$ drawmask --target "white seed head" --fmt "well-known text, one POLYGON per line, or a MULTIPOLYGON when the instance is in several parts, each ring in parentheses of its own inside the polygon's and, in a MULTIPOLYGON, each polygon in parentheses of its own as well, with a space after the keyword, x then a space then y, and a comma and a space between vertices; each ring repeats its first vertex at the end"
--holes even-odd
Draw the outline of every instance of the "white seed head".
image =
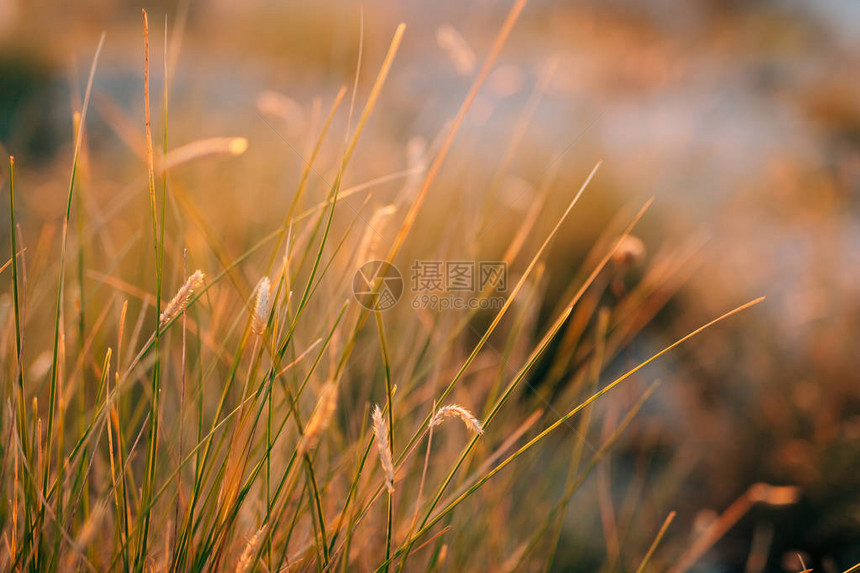
POLYGON ((394 469, 386 426, 383 416, 382 411, 378 405, 375 405, 372 413, 373 423, 373 430, 379 454, 381 466, 385 475, 385 486, 389 493, 394 493, 394 469))
POLYGON ((271 308, 271 283, 268 277, 263 277, 259 282, 256 288, 256 296, 254 309, 253 324, 252 328, 257 334, 261 334, 265 331, 268 321, 269 315, 271 308))
POLYGON ((458 405, 449 405, 439 409, 430 421, 429 427, 433 427, 439 425, 447 418, 454 417, 459 418, 470 431, 476 434, 483 434, 484 431, 481 422, 476 418, 466 409, 458 405))
POLYGON ((197 270, 190 276, 166 306, 160 317, 160 324, 162 327, 175 318, 185 309, 188 301, 195 291, 203 286, 205 275, 201 270, 197 270))
POLYGON ((235 569, 236 573, 245 573, 250 570, 254 562, 254 560, 261 536, 264 531, 266 526, 264 525, 249 539, 245 546, 235 569))

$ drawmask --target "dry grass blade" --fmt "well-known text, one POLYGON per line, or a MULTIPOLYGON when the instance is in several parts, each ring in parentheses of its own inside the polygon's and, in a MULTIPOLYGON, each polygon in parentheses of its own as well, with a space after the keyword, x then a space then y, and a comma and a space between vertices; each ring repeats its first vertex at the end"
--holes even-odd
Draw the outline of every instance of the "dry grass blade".
MULTIPOLYGON (((718 323, 761 302, 765 297, 761 297, 737 307, 693 331, 662 350, 626 373, 609 384, 563 416, 520 448, 513 454, 475 482, 469 489, 451 502, 431 519, 408 541, 409 545, 425 533, 434 525, 448 514, 458 505, 477 490, 494 476, 565 423, 565 422, 643 368, 678 346, 718 323)), ((404 549, 397 551, 393 557, 399 556, 404 549)))
POLYGON ((490 52, 464 100, 438 153, 431 165, 420 189, 406 216, 385 260, 389 262, 393 261, 400 249, 415 221, 428 192, 447 157, 456 136, 467 114, 483 84, 492 69, 514 26, 526 4, 527 0, 516 0, 494 42, 490 52))
MULTIPOLYGON (((668 161, 663 149, 640 153, 643 137, 619 138, 618 106, 630 107, 612 94, 629 88, 654 94, 637 103, 661 112, 660 90, 672 87, 687 65, 666 65, 675 44, 656 45, 624 18, 597 18, 612 47, 596 67, 581 43, 608 41, 592 32, 595 14, 509 0, 468 21, 445 8, 433 22, 409 7, 379 19, 379 6, 235 6, 199 14, 184 0, 150 27, 147 12, 130 23, 109 11, 100 20, 113 39, 107 76, 95 75, 105 37, 85 67, 60 78, 56 63, 74 56, 81 34, 52 26, 42 2, 14 23, 60 34, 48 42, 13 33, 22 49, 0 60, 17 91, 1 153, 9 146, 7 241, 0 263, 0 312, 1 446, 0 569, 13 571, 118 570, 277 572, 537 570, 591 567, 684 573, 707 561, 732 569, 764 570, 784 553, 780 520, 740 528, 758 511, 792 513, 791 504, 815 507, 813 530, 834 510, 817 506, 821 482, 833 479, 833 458, 855 428, 846 412, 831 415, 830 405, 850 405, 856 390, 805 376, 771 401, 763 394, 785 380, 782 361, 783 341, 766 337, 777 320, 812 330, 790 340, 813 340, 815 363, 843 352, 845 326, 825 332, 819 316, 839 310, 827 289, 803 281, 804 293, 687 341, 762 299, 687 325, 690 316, 746 300, 748 289, 768 288, 761 272, 744 273, 756 259, 730 249, 707 265, 703 236, 678 237, 686 228, 748 230, 749 195, 772 180, 823 183, 832 199, 800 222, 815 223, 843 199, 843 164, 810 177, 778 158, 764 179, 750 177, 741 201, 688 226, 677 219, 702 213, 668 201, 656 214, 636 197, 656 183, 693 180, 687 171, 676 180, 650 161, 668 161), (750 443, 778 445, 759 479, 787 485, 719 483, 745 493, 720 514, 710 513, 692 539, 676 528, 666 500, 712 506, 686 487, 720 457, 750 468, 750 443), (724 404, 710 402, 710 379, 740 373, 756 387, 720 386, 720 396, 733 401, 741 390, 765 423, 750 428, 724 424, 724 404), (573 513, 596 517, 597 552, 568 552, 573 513), (589 148, 568 161, 570 127, 599 102, 589 148), (604 69, 620 42, 648 43, 632 70, 604 69), (724 442, 706 452, 691 435, 718 426, 733 455, 722 457, 724 442), (67 119, 38 111, 67 90, 71 104, 67 119), (724 552, 722 538, 751 536, 749 555, 724 552), (573 25, 578 44, 551 41, 573 25), (765 338, 768 355, 760 356, 750 338, 765 338), (682 390, 670 379, 678 372, 690 380, 682 390), (186 23, 191 49, 179 55, 186 23), (603 154, 614 160, 597 180, 603 154), (368 273, 369 260, 389 265, 368 273)), ((831 560, 843 567, 841 548, 813 555, 786 553, 794 571, 831 560)), ((794 216, 754 226, 756 239, 795 224, 794 216)), ((728 169, 701 193, 738 178, 728 169)), ((672 129, 657 138, 697 143, 672 129)), ((821 246, 813 235, 797 264, 821 246)), ((695 152, 670 168, 703 161, 695 152)), ((845 379, 842 363, 828 374, 845 379)), ((780 114, 749 127, 761 130, 780 114)))
POLYGON ((643 573, 646 567, 660 543, 662 539, 676 515, 676 512, 672 511, 667 517, 654 540, 636 571, 636 573, 643 573))

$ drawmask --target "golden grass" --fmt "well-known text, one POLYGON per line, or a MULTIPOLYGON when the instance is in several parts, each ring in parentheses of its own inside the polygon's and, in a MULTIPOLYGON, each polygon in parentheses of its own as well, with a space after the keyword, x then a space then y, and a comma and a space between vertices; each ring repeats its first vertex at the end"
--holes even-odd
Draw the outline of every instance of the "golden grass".
MULTIPOLYGON (((381 172, 352 160, 376 144, 368 130, 403 41, 406 25, 397 26, 353 126, 352 117, 361 86, 357 71, 348 112, 340 109, 348 89, 336 92, 326 115, 320 99, 311 114, 289 97, 266 91, 256 102, 259 112, 290 123, 287 145, 301 137, 310 153, 302 159, 284 212, 255 204, 256 221, 238 218, 241 207, 207 200, 225 175, 208 167, 220 160, 241 186, 250 152, 247 137, 187 138, 190 143, 168 150, 168 87, 177 55, 164 47, 163 143, 155 144, 150 83, 150 28, 144 11, 144 137, 127 133, 130 122, 108 102, 108 122, 129 145, 132 161, 146 162, 146 181, 134 162, 128 187, 149 205, 145 218, 135 198, 121 197, 110 207, 93 202, 91 221, 73 200, 82 192, 78 172, 95 61, 79 118, 59 256, 54 262, 47 241, 40 241, 32 257, 57 273, 26 277, 30 254, 13 231, 9 256, 12 302, 3 332, 4 393, 2 489, 11 506, 1 522, 0 568, 16 571, 95 570, 234 571, 439 569, 544 570, 552 566, 570 500, 589 484, 589 473, 609 458, 658 386, 645 384, 646 367, 691 338, 761 301, 742 304, 631 366, 617 358, 684 280, 692 255, 683 250, 650 260, 644 242, 632 234, 651 201, 594 245, 580 270, 567 272, 564 293, 557 301, 545 298, 551 247, 577 210, 601 163, 594 165, 557 214, 545 210, 560 164, 556 161, 527 187, 535 194, 516 228, 502 229, 488 205, 441 222, 456 232, 477 221, 476 243, 486 231, 503 246, 489 257, 509 264, 513 286, 499 295, 491 286, 473 292, 475 300, 506 296, 498 311, 466 309, 437 312, 412 308, 406 299, 385 313, 360 307, 352 296, 352 275, 361 264, 377 257, 406 270, 413 259, 444 260, 452 255, 483 257, 491 248, 421 235, 416 224, 433 193, 457 178, 445 172, 467 115, 499 59, 526 2, 515 0, 481 66, 465 40, 451 27, 439 29, 439 41, 464 77, 478 70, 453 120, 430 147, 414 139, 405 144, 406 167, 381 172), (626 382, 634 399, 612 401, 619 422, 595 435, 596 402, 626 382), (71 235, 78 268, 77 282, 66 280, 66 249, 71 235), (469 436, 438 428, 451 417, 461 420, 469 436), (393 183, 402 185, 394 200, 370 197, 393 183), (44 374, 32 367, 39 355, 52 356, 44 374), (53 323, 40 303, 56 296, 53 323), (162 288, 180 284, 172 298, 163 304, 162 288), (624 287, 640 269, 644 276, 629 292, 624 287), (347 202, 364 191, 364 204, 347 202), (81 226, 69 229, 73 211, 81 226), (327 136, 341 128, 343 140, 327 136)), ((665 513, 644 515, 638 528, 618 520, 611 529, 613 564, 643 571, 678 557, 678 572, 690 566, 755 503, 790 504, 798 498, 793 488, 758 485, 728 510, 686 553, 662 543, 675 513, 653 534, 665 513)), ((542 72, 499 169, 488 176, 488 204, 495 200, 555 66, 542 72)), ((99 189, 99 158, 89 156, 85 192, 99 189)), ((10 161, 10 223, 17 232, 14 166, 10 161)), ((612 496, 603 495, 604 510, 614 513, 612 496)))

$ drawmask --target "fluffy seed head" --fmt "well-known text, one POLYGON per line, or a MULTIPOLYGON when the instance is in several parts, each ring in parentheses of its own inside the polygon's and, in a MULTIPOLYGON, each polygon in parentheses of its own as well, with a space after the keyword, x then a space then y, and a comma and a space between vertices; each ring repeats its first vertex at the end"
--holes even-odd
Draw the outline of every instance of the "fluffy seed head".
POLYGON ((394 470, 388 436, 385 423, 382 412, 379 406, 375 405, 372 413, 373 423, 373 430, 379 454, 381 465, 385 475, 385 486, 389 493, 394 493, 394 470))
POLYGON ((267 326, 271 302, 271 283, 268 277, 263 277, 258 284, 256 288, 256 296, 254 309, 253 324, 252 329, 258 334, 262 334, 267 326))
POLYGON ((249 539, 245 546, 235 569, 236 573, 245 573, 250 570, 254 560, 261 536, 265 529, 264 525, 249 539))
POLYGON ((431 420, 429 426, 433 427, 442 423, 446 418, 453 417, 459 418, 470 431, 476 434, 483 434, 483 427, 480 421, 475 418, 468 410, 458 405, 449 405, 439 409, 431 420))
POLYGON ((305 433, 299 448, 300 453, 305 453, 314 447, 320 436, 329 426, 337 405, 338 391, 338 385, 333 381, 329 381, 324 384, 319 397, 317 405, 308 423, 305 428, 305 433))
POLYGON ((169 302, 160 316, 160 325, 163 326, 178 316, 184 310, 187 303, 191 296, 203 285, 205 276, 201 270, 197 270, 189 277, 173 298, 169 302))

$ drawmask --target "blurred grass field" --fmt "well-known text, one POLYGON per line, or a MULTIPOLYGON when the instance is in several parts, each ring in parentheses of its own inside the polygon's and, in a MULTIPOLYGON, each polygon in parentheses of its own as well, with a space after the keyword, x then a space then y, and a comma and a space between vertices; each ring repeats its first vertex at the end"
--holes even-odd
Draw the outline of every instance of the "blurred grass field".
POLYGON ((693 2, 683 7, 625 2, 322 3, 152 3, 142 7, 112 0, 93 0, 65 7, 0 0, 0 147, 4 160, 0 318, 2 364, 0 569, 16 571, 120 570, 355 571, 846 571, 860 561, 860 398, 857 369, 860 299, 860 49, 851 3, 693 2), (440 293, 487 304, 483 309, 425 308, 412 280, 419 262, 506 262, 505 288, 440 293), (390 261, 402 274, 405 290, 395 306, 383 309, 354 294, 356 271, 372 260, 390 261))

